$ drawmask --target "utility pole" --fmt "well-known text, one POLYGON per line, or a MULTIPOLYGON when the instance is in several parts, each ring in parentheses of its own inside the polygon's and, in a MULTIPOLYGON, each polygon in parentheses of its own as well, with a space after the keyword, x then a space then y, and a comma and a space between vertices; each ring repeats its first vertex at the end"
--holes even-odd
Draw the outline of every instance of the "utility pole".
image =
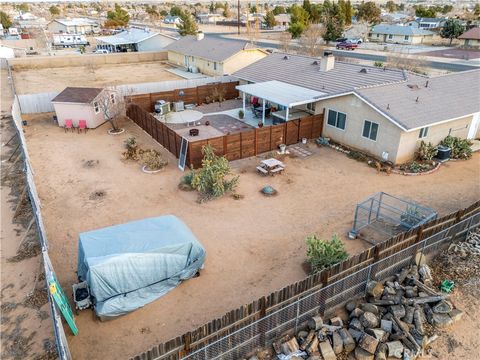
POLYGON ((240 35, 240 0, 238 0, 237 15, 237 23, 238 35, 240 35))

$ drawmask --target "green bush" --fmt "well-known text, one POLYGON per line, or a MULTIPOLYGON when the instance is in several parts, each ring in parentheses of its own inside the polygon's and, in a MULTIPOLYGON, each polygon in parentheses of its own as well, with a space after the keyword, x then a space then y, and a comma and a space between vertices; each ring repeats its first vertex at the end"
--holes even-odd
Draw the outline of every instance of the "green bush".
POLYGON ((423 161, 432 161, 433 159, 437 154, 437 149, 433 144, 429 142, 428 144, 426 143, 422 140, 419 148, 417 151, 417 159, 423 161))
POLYGON ((413 161, 412 163, 408 164, 408 165, 406 170, 413 173, 418 173, 426 171, 430 169, 430 165, 428 164, 424 164, 413 161))
POLYGON ((348 157, 357 161, 364 162, 365 162, 369 159, 368 158, 364 153, 358 151, 352 150, 348 153, 347 152, 347 157, 348 157))
POLYGON ((191 182, 191 187, 200 193, 199 202, 206 201, 221 196, 230 191, 234 190, 238 183, 238 176, 227 180, 227 177, 232 173, 227 158, 215 155, 214 150, 209 144, 201 149, 204 156, 202 163, 202 167, 198 170, 194 172, 191 182))
POLYGON ((240 119, 243 119, 245 115, 243 110, 239 110, 238 114, 240 119))
POLYGON ((182 190, 186 191, 190 191, 194 190, 192 186, 192 181, 195 174, 194 175, 194 171, 192 171, 182 176, 182 177, 179 184, 179 188, 182 190))
POLYGON ((440 144, 441 145, 449 147, 451 150, 451 158, 456 159, 467 159, 471 157, 472 151, 471 146, 473 144, 469 140, 451 136, 452 135, 448 135, 440 144))
POLYGON ((384 67, 384 63, 380 61, 375 61, 374 64, 375 67, 383 68, 384 67))
POLYGON ((139 147, 135 137, 130 137, 124 141, 124 146, 126 150, 126 151, 122 153, 123 156, 125 160, 135 160, 135 161, 139 159, 139 152, 140 148, 139 147))
POLYGON ((337 235, 335 233, 330 241, 323 240, 316 237, 315 235, 311 235, 306 238, 307 250, 307 260, 310 265, 312 273, 318 272, 322 270, 338 263, 348 258, 348 254, 344 248, 342 241, 338 239, 337 235))
POLYGON ((164 159, 158 151, 151 149, 143 151, 140 155, 141 159, 147 170, 154 171, 159 170, 168 165, 168 161, 164 159))

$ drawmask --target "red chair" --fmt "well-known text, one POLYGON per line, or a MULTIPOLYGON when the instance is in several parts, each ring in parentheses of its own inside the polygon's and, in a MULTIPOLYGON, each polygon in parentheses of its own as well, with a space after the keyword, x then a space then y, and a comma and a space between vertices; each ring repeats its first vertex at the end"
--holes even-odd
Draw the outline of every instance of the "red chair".
POLYGON ((68 130, 72 130, 73 132, 73 123, 72 119, 66 119, 65 122, 65 124, 64 128, 65 132, 68 130))
POLYGON ((78 127, 78 133, 83 130, 86 134, 87 131, 86 120, 79 120, 78 127))

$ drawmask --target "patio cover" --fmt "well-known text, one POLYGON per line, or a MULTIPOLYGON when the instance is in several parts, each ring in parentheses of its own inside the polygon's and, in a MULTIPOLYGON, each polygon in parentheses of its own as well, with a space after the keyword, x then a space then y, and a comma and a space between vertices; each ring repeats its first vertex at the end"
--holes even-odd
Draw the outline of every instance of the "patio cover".
POLYGON ((141 307, 159 298, 177 286, 181 281, 193 277, 203 265, 205 257, 205 250, 190 230, 183 222, 173 215, 159 217, 149 218, 87 232, 81 233, 79 238, 78 275, 80 280, 86 280, 96 301, 95 310, 100 317, 107 318, 122 315, 141 307))
POLYGON ((280 105, 290 108, 294 106, 315 102, 316 100, 328 94, 321 92, 275 80, 271 81, 263 82, 236 86, 236 89, 242 92, 268 101, 280 105))

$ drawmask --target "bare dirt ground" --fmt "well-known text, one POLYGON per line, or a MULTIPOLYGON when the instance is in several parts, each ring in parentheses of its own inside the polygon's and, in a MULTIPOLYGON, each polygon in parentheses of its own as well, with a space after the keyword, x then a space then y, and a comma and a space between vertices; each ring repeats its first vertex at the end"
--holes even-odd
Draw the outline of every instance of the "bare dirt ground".
POLYGON ((18 144, 18 139, 12 140, 6 145, 14 133, 12 121, 9 116, 10 110, 11 94, 4 70, 2 70, 2 93, 0 129, 2 146, 1 151, 1 232, 0 243, 1 293, 0 297, 1 307, 1 359, 21 359, 52 360, 56 358, 56 352, 45 281, 41 260, 39 244, 34 225, 27 231, 28 226, 33 216, 28 202, 23 202, 15 219, 13 219, 24 184, 21 159, 15 163, 16 156, 14 152, 18 144))
POLYGON ((70 297, 72 283, 76 281, 77 240, 80 232, 151 216, 170 214, 178 215, 192 230, 207 249, 207 260, 201 276, 184 283, 162 298, 126 316, 105 323, 94 321, 91 311, 82 312, 76 319, 80 332, 77 337, 69 336, 70 348, 75 359, 105 358, 113 359, 135 355, 155 344, 188 331, 230 310, 306 276, 302 266, 305 259, 305 235, 315 233, 327 239, 337 232, 344 240, 348 251, 353 254, 367 248, 368 244, 358 240, 346 240, 345 236, 351 227, 356 204, 372 194, 381 191, 413 199, 437 210, 441 215, 462 208, 480 198, 480 154, 475 154, 471 160, 445 163, 434 175, 412 177, 382 174, 331 149, 308 145, 313 155, 305 159, 285 158, 286 173, 276 177, 262 177, 255 173, 258 157, 232 162, 233 171, 241 177, 238 192, 245 197, 238 201, 228 196, 203 204, 196 203, 196 193, 179 191, 177 185, 182 174, 177 168, 175 159, 131 121, 124 121, 125 133, 115 136, 107 135, 108 124, 83 134, 67 133, 50 123, 51 113, 30 118, 26 132, 50 245, 50 255, 60 281, 70 297), (139 164, 121 160, 123 141, 134 135, 143 148, 156 148, 171 162, 165 170, 155 175, 141 173, 139 164), (269 184, 280 192, 276 197, 266 198, 259 193, 260 188, 269 184), (97 191, 104 193, 102 197, 90 196, 97 191))
POLYGON ((47 92, 60 91, 69 86, 81 86, 90 87, 113 86, 117 85, 174 80, 180 80, 182 78, 166 70, 172 67, 162 62, 143 62, 141 63, 123 64, 99 65, 81 66, 58 68, 33 69, 14 71, 14 78, 16 86, 16 90, 18 94, 26 94, 47 92))

